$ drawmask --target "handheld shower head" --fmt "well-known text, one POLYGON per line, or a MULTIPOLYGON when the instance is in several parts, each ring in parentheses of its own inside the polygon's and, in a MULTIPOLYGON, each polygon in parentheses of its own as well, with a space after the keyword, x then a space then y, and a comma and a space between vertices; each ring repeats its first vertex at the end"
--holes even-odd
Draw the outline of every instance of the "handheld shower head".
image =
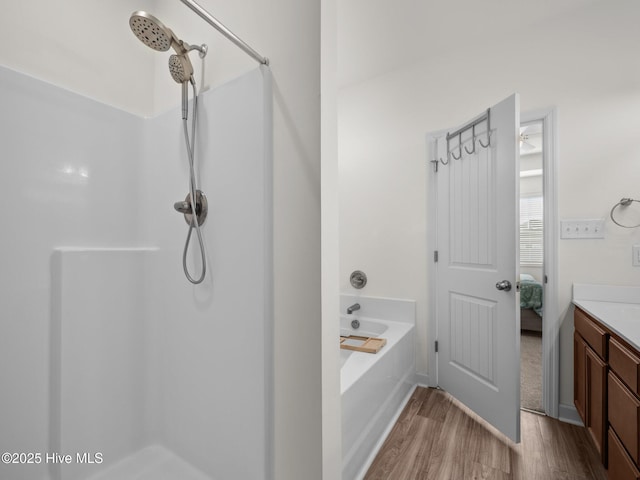
POLYGON ((178 83, 182 85, 182 116, 183 120, 186 120, 188 115, 188 82, 194 82, 193 77, 193 68, 187 54, 180 55, 172 54, 169 59, 169 68, 172 78, 178 83))
POLYGON ((178 83, 184 83, 190 81, 191 77, 193 74, 193 67, 187 55, 186 54, 180 55, 174 54, 170 56, 168 64, 170 73, 173 79, 178 83))

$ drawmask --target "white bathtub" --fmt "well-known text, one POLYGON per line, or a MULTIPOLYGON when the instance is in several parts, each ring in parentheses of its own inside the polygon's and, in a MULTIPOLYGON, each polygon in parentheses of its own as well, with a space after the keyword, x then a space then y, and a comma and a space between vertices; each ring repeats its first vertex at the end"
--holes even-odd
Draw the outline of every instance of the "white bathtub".
POLYGON ((341 335, 378 336, 387 339, 387 344, 376 354, 372 354, 345 350, 341 350, 342 441, 343 480, 353 480, 362 478, 366 472, 380 440, 402 406, 403 401, 413 387, 413 377, 415 369, 414 342, 415 329, 414 322, 381 320, 372 318, 360 317, 360 328, 355 330, 350 327, 351 315, 341 317, 341 335))

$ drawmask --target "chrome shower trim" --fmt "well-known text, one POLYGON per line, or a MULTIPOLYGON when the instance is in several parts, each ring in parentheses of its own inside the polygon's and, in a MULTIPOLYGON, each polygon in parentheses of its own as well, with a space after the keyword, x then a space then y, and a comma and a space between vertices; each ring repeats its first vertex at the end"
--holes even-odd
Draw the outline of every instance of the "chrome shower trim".
POLYGON ((170 56, 168 65, 171 76, 182 88, 182 119, 185 142, 189 164, 189 193, 184 202, 176 202, 173 207, 184 215, 189 227, 182 255, 183 270, 189 282, 196 285, 202 283, 206 276, 207 267, 206 256, 202 232, 200 227, 206 218, 207 210, 206 198, 197 187, 195 168, 195 143, 197 116, 198 95, 193 74, 193 67, 188 55, 191 50, 198 50, 202 59, 206 54, 208 49, 206 45, 192 46, 177 38, 173 31, 167 27, 154 16, 144 11, 134 11, 129 18, 129 25, 134 35, 143 43, 154 50, 163 52, 173 48, 176 53, 170 56), (187 266, 187 255, 193 230, 196 231, 202 264, 201 272, 198 278, 192 277, 187 266), (193 110, 190 135, 188 124, 188 89, 190 83, 193 90, 193 110))
POLYGON ((185 42, 185 47, 186 47, 188 52, 189 52, 193 50, 197 50, 199 53, 200 58, 205 58, 208 52, 208 47, 206 44, 196 45, 187 45, 185 42))
MULTIPOLYGON (((204 193, 200 190, 196 190, 195 200, 196 204, 195 212, 198 225, 203 225, 207 217, 208 211, 208 202, 204 193)), ((188 193, 184 201, 174 202, 174 208, 177 212, 182 213, 187 224, 191 226, 193 223, 193 210, 191 200, 191 193, 188 193)))

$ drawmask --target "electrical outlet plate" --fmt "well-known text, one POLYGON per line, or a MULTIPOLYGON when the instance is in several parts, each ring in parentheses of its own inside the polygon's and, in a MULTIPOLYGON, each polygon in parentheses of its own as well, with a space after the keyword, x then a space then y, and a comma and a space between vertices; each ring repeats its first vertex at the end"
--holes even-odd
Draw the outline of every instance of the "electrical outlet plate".
POLYGON ((566 239, 600 239, 604 238, 604 219, 584 219, 582 220, 561 220, 561 238, 566 239))

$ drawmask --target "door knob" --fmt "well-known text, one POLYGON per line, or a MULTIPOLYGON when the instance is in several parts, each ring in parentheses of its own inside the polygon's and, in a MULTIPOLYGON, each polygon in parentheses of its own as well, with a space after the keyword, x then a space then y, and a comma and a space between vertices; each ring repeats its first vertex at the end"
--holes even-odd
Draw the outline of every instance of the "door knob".
POLYGON ((499 290, 510 291, 512 287, 511 283, 508 280, 504 280, 496 283, 496 288, 499 290))

